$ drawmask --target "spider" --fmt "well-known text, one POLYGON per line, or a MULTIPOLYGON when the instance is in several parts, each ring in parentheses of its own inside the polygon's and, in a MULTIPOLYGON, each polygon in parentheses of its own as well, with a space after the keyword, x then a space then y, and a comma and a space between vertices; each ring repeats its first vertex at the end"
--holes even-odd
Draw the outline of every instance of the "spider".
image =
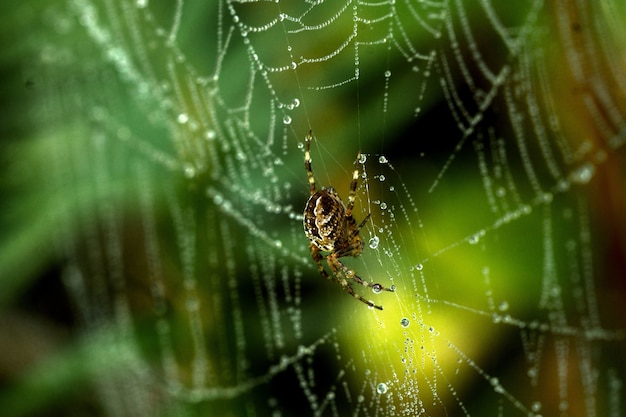
MULTIPOLYGON (((304 162, 310 189, 310 196, 306 204, 303 216, 303 223, 305 234, 310 241, 309 248, 312 256, 322 277, 338 283, 345 291, 371 308, 382 310, 383 308, 355 293, 348 280, 352 280, 361 285, 371 288, 373 292, 377 294, 384 290, 393 292, 395 287, 387 288, 377 283, 371 283, 363 280, 341 262, 340 258, 348 256, 358 257, 362 253, 364 245, 359 232, 371 215, 369 214, 358 225, 352 214, 355 201, 359 172, 357 167, 353 172, 347 206, 343 202, 332 186, 317 190, 314 175, 311 167, 310 144, 312 137, 311 130, 305 139, 305 147, 304 162), (324 258, 332 273, 332 277, 327 273, 322 262, 324 258), (325 256, 320 252, 329 252, 325 256)), ((360 158, 360 152, 357 156, 357 162, 360 158)))

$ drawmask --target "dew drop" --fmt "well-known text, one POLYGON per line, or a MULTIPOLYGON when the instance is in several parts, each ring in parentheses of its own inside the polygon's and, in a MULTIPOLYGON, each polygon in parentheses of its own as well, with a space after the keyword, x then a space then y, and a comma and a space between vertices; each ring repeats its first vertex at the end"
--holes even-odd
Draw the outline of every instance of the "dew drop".
POLYGON ((185 303, 187 311, 190 312, 194 312, 198 310, 200 306, 199 300, 195 297, 191 297, 187 299, 185 303))
POLYGON ((359 159, 359 163, 364 165, 367 160, 367 156, 364 154, 360 154, 359 159))
POLYGON ((384 182, 386 178, 385 176, 381 174, 381 175, 378 176, 378 178, 380 182, 384 182))
POLYGON ((177 122, 180 124, 185 124, 189 121, 189 117, 186 113, 182 113, 177 116, 177 122))
POLYGON ((480 234, 477 233, 471 236, 470 236, 468 240, 471 245, 475 245, 479 243, 480 239, 480 234))
POLYGON ((410 322, 408 318, 405 317, 401 319, 400 324, 403 328, 407 328, 409 326, 410 322))
POLYGON ((379 383, 377 387, 377 390, 378 394, 385 394, 388 390, 388 388, 386 384, 384 383, 379 383))
POLYGON ((298 107, 300 104, 300 100, 298 98, 294 98, 292 102, 292 103, 294 107, 298 107))
POLYGON ((391 77, 391 72, 390 70, 386 70, 384 73, 385 78, 387 78, 391 77))
POLYGON ((215 130, 210 129, 205 132, 205 138, 209 141, 215 140, 217 135, 215 130))
POLYGON ((292 119, 289 115, 285 115, 283 118, 283 122, 286 126, 287 125, 291 124, 292 120, 292 119))
POLYGON ((581 184, 585 184, 589 182, 595 173, 595 168, 593 164, 589 163, 585 163, 577 169, 571 174, 571 181, 577 183, 581 184))
POLYGON ((386 164, 388 162, 387 158, 383 155, 382 154, 379 158, 379 163, 384 164, 386 164))
POLYGON ((380 206, 381 210, 386 210, 387 208, 387 203, 383 202, 381 202, 380 206))
POLYGON ((381 285, 377 283, 373 285, 372 286, 372 292, 375 294, 380 294, 382 291, 382 285, 381 285))
POLYGON ((553 194, 549 192, 544 192, 546 193, 541 194, 540 199, 541 202, 546 203, 551 203, 553 199, 553 194))
POLYGON ((185 164, 184 168, 183 169, 185 177, 189 178, 193 178, 196 174, 196 170, 194 166, 190 164, 185 164))
POLYGON ((371 249, 375 249, 378 247, 379 243, 380 240, 378 236, 373 236, 369 241, 369 246, 371 249))

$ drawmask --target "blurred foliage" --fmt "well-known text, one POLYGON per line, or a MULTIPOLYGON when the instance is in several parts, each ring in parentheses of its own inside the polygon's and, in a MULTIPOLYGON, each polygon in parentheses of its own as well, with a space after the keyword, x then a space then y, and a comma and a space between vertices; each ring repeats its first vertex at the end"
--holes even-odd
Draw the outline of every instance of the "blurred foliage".
MULTIPOLYGON (((115 223, 126 241, 143 248, 135 196, 137 185, 127 180, 138 172, 158 184, 172 182, 181 200, 215 217, 222 215, 213 207, 206 207, 205 185, 215 185, 207 167, 194 188, 185 182, 184 164, 195 167, 194 147, 178 148, 172 136, 177 103, 156 103, 144 90, 171 76, 173 61, 162 49, 122 50, 106 37, 132 38, 134 29, 151 33, 155 28, 117 27, 102 17, 97 25, 77 12, 79 3, 31 1, 6 5, 0 23, 0 314, 8 319, 0 327, 0 408, 10 415, 104 415, 96 381, 114 376, 152 354, 151 336, 129 333, 120 322, 97 323, 98 331, 87 331, 99 318, 82 316, 70 303, 64 289, 83 279, 58 255, 70 246, 87 267, 97 257, 85 242, 106 242, 115 223), (103 221, 92 240, 73 234, 83 225, 103 221), (174 161, 172 172, 144 160, 174 161), (129 214, 127 219, 115 218, 113 207, 129 214), (147 60, 154 72, 140 73, 147 60), (126 68, 118 64, 127 57, 132 61, 126 68), (134 351, 136 338, 143 351, 134 351), (149 138, 148 145, 136 138, 149 138)), ((383 153, 392 160, 420 208, 418 216, 408 218, 414 228, 428 218, 423 235, 406 245, 422 254, 472 236, 474 224, 489 224, 490 215, 473 152, 490 141, 459 142, 459 131, 437 83, 443 69, 406 65, 403 57, 380 44, 363 53, 359 83, 318 93, 308 86, 337 82, 354 74, 353 51, 332 61, 299 68, 298 79, 270 73, 280 100, 303 94, 306 107, 289 127, 277 126, 300 140, 311 126, 320 144, 314 148, 316 169, 345 195, 352 162, 358 148, 373 155, 383 153), (428 188, 452 154, 456 159, 435 197, 428 188), (407 89, 423 82, 424 91, 407 89), (385 69, 393 75, 386 87, 385 69)), ((522 219, 505 232, 491 231, 486 237, 494 251, 481 250, 481 234, 462 260, 450 253, 431 259, 429 281, 437 299, 470 304, 484 293, 483 282, 467 283, 467 277, 484 277, 483 264, 490 264, 490 274, 511 277, 498 290, 520 301, 518 316, 531 321, 540 286, 542 247, 540 234, 522 219)), ((623 309, 625 236, 624 157, 621 143, 600 161, 598 155, 584 155, 577 163, 591 159, 597 170, 593 185, 583 185, 550 207, 564 236, 581 226, 565 214, 578 194, 589 194, 594 253, 599 278, 597 296, 612 328, 625 328, 623 309)), ((593 83, 571 77, 562 65, 573 50, 585 51, 582 42, 567 50, 559 40, 558 11, 547 5, 538 18, 547 33, 537 35, 547 56, 535 56, 532 41, 518 47, 530 49, 528 56, 543 59, 542 87, 555 104, 556 114, 565 121, 563 135, 579 149, 603 136, 579 93, 593 89, 593 83)), ((623 81, 615 68, 624 68, 626 36, 619 16, 626 14, 618 2, 603 2, 581 12, 583 18, 605 20, 608 26, 588 39, 597 39, 605 49, 585 61, 598 77, 615 80, 611 94, 618 106, 603 111, 625 115, 623 81)), ((204 52, 217 44, 215 10, 203 2, 187 1, 178 44, 189 68, 212 68, 218 63, 216 54, 204 52)), ((400 339, 403 332, 429 333, 412 323, 410 329, 380 329, 373 335, 351 308, 337 319, 355 332, 337 336, 355 358, 373 342, 382 348, 372 351, 372 363, 393 363, 382 373, 404 367, 383 348, 388 339, 400 339)), ((250 57, 241 38, 233 38, 218 87, 224 102, 235 109, 247 100, 250 57)), ((434 315, 451 339, 467 340, 470 357, 483 358, 510 336, 490 333, 480 322, 462 329, 454 324, 464 318, 441 311, 434 315)), ((477 22, 485 18, 475 3, 467 2, 466 16, 476 29, 477 43, 492 54, 484 59, 498 67, 516 59, 503 53, 502 40, 477 22)), ((347 35, 322 29, 313 37, 293 37, 294 49, 321 56, 328 44, 339 45, 347 35)), ((263 132, 269 115, 269 94, 258 87, 250 112, 250 125, 263 132)), ((134 325, 148 327, 150 307, 145 293, 131 289, 134 325)), ((445 41, 430 49, 431 34, 418 32, 418 25, 404 25, 417 31, 408 35, 420 50, 431 50, 455 60, 445 41)), ((268 39, 257 38, 258 52, 278 67, 286 62, 274 44, 276 34, 267 34, 268 39)), ((497 10, 508 26, 517 26, 530 6, 522 2, 497 10)), ((493 101, 493 113, 480 111, 499 130, 509 123, 505 99, 493 101)), ((154 27, 167 27, 176 11, 173 3, 149 4, 157 21, 154 27)), ((489 81, 466 91, 460 68, 452 68, 449 82, 458 85, 461 102, 469 102, 473 92, 489 87, 489 81)), ((337 317, 317 298, 311 298, 312 328, 337 317)), ((291 169, 289 180, 305 186, 301 154, 294 151, 285 162, 291 169)), ((257 10, 271 4, 235 5, 242 18, 263 20, 264 12, 257 10)), ((176 260, 163 256, 164 268, 176 279, 172 291, 179 295, 183 273, 174 266, 176 260)), ((389 312, 400 314, 414 293, 407 280, 396 307, 387 302, 389 312)), ((138 288, 145 284, 145 265, 131 258, 129 272, 138 288)), ((353 263, 373 275, 386 271, 371 258, 353 263)), ((159 243, 176 247, 176 232, 162 225, 159 243)), ((198 99, 190 91, 163 93, 164 102, 173 93, 186 104, 198 99)), ((349 300, 331 285, 310 292, 349 300)), ((388 28, 376 25, 360 39, 377 39, 388 28)), ((179 354, 189 353, 191 343, 183 334, 179 354)), ((524 171, 523 160, 508 161, 517 174, 524 171)), ((173 414, 199 411, 182 405, 173 414)), ((535 213, 540 219, 546 207, 537 203, 535 213)), ((182 311, 182 295, 170 302, 182 311)), ((156 195, 157 207, 166 204, 164 195, 156 195)), ((372 184, 372 197, 386 195, 372 184)), ((432 362, 425 362, 424 373, 433 373, 432 362)), ((344 27, 349 31, 353 21, 348 13, 344 27)), ((526 200, 531 193, 530 186, 520 190, 526 200)), ((459 53, 469 55, 473 52, 467 45, 459 53)), ((572 31, 588 30, 583 22, 572 31)), ((200 242, 210 249, 216 242, 200 242)), ((288 238, 290 231, 276 226, 288 238)))

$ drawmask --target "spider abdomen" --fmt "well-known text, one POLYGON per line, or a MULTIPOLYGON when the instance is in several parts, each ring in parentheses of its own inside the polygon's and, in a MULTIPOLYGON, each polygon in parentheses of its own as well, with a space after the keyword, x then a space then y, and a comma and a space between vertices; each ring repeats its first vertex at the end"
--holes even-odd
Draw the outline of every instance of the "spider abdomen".
POLYGON ((345 226, 346 218, 345 214, 346 209, 342 201, 332 188, 322 190, 318 191, 309 198, 305 207, 303 224, 306 236, 318 247, 324 251, 333 251, 340 247, 344 246, 347 239, 345 226))

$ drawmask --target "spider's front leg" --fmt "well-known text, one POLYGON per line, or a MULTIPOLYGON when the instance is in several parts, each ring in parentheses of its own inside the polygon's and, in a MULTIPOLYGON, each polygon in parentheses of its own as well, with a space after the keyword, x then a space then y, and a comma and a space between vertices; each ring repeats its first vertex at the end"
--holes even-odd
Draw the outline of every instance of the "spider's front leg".
POLYGON ((372 301, 364 298, 355 292, 349 284, 347 280, 349 278, 366 287, 371 287, 374 289, 384 289, 389 291, 393 291, 383 287, 379 284, 370 285, 370 283, 363 280, 351 270, 346 267, 337 257, 336 253, 331 253, 326 258, 326 260, 333 273, 338 279, 338 281, 344 290, 358 300, 364 303, 370 307, 380 310, 384 310, 382 306, 375 305, 372 301))

